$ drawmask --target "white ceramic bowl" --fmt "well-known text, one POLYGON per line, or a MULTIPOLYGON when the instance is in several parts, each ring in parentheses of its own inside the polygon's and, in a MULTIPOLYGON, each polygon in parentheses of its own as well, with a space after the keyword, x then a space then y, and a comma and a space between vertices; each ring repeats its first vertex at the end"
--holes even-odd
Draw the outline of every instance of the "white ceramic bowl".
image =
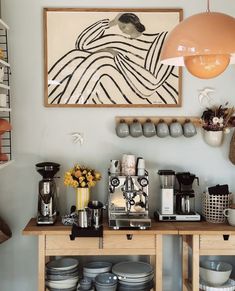
POLYGON ((215 261, 207 260, 206 261, 202 261, 200 264, 200 278, 206 283, 211 286, 220 286, 227 282, 231 274, 232 270, 232 265, 228 263, 219 261, 215 261))

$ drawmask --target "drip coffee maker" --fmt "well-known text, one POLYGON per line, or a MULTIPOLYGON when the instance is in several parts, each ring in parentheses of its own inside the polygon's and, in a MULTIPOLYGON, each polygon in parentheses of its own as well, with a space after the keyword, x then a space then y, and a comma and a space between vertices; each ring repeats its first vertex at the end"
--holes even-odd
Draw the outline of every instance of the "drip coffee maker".
POLYGON ((161 208, 155 212, 155 217, 162 221, 199 221, 201 217, 195 210, 195 192, 193 189, 193 184, 196 180, 199 186, 199 178, 189 172, 180 172, 175 174, 175 172, 171 170, 160 170, 158 173, 160 178, 161 190, 161 208))
POLYGON ((197 180, 198 186, 199 184, 199 179, 195 175, 188 172, 182 172, 176 174, 176 178, 178 182, 178 186, 175 190, 176 198, 176 213, 180 215, 185 215, 183 214, 191 215, 195 214, 195 193, 192 186, 194 181, 197 180))
POLYGON ((57 196, 56 183, 55 184, 54 178, 55 174, 59 171, 60 167, 60 165, 56 163, 48 162, 42 162, 44 163, 40 163, 36 164, 36 168, 37 172, 44 178, 39 182, 39 189, 38 187, 39 192, 38 197, 38 205, 37 224, 54 224, 56 220, 57 209, 56 208, 56 200, 57 196))

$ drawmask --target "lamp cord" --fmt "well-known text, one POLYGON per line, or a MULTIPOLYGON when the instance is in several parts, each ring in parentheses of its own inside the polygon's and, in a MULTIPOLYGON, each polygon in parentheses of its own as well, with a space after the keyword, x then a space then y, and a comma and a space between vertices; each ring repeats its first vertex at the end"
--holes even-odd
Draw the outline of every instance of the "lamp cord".
POLYGON ((207 0, 207 12, 210 12, 210 0, 207 0))

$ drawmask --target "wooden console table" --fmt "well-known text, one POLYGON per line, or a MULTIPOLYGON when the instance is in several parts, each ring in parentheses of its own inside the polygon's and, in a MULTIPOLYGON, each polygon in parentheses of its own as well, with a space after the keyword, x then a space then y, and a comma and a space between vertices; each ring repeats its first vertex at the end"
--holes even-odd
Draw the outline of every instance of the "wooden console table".
POLYGON ((50 256, 87 256, 94 255, 98 256, 113 255, 145 255, 150 256, 150 261, 155 270, 155 291, 163 291, 162 282, 162 235, 179 235, 174 223, 163 222, 159 223, 153 222, 151 229, 147 230, 115 230, 109 229, 106 225, 104 228, 103 238, 87 238, 81 237, 77 238, 73 241, 70 240, 71 227, 65 226, 59 222, 52 226, 37 226, 35 219, 31 219, 23 231, 23 235, 34 235, 38 236, 39 245, 38 246, 38 291, 45 291, 45 263, 50 260, 50 256))
POLYGON ((199 289, 199 270, 200 256, 220 255, 229 256, 235 255, 235 227, 230 226, 227 224, 218 224, 208 223, 204 221, 202 222, 190 222, 176 223, 175 226, 178 230, 179 235, 181 235, 183 239, 182 250, 183 261, 182 265, 183 287, 183 291, 189 291, 187 290, 198 291, 199 289), (189 264, 189 248, 193 249, 192 250, 192 272, 191 279, 189 279, 189 272, 188 268, 189 264))

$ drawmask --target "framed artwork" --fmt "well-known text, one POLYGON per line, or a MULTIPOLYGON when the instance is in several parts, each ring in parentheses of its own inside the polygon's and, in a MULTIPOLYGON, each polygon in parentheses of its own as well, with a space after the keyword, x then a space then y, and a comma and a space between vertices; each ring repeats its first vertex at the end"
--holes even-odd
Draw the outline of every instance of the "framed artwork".
POLYGON ((169 31, 177 25, 182 19, 182 9, 108 9, 44 8, 44 15, 45 72, 45 106, 90 107, 181 107, 181 90, 182 74, 179 68, 160 64, 161 49, 169 31))

